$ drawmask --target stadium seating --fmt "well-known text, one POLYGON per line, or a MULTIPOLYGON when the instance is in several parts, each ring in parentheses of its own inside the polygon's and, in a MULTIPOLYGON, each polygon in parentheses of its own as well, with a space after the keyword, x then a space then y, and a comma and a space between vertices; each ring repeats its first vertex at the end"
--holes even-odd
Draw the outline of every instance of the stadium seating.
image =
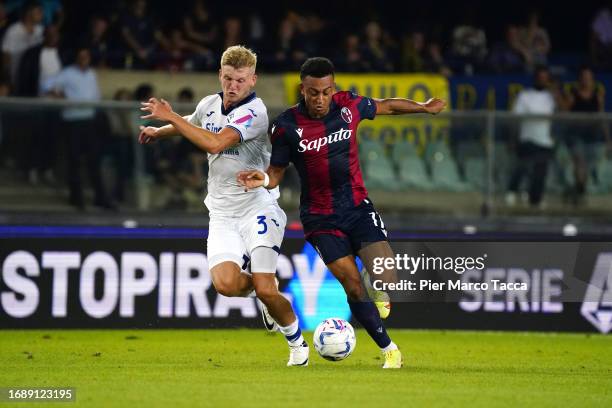
POLYGON ((430 179, 423 161, 419 156, 415 155, 407 157, 398 163, 399 172, 398 173, 401 186, 405 188, 410 188, 418 190, 428 191, 433 190, 435 186, 430 179))
POLYGON ((454 159, 448 154, 444 155, 441 151, 437 151, 434 155, 430 164, 433 183, 438 188, 442 190, 458 192, 462 192, 470 190, 470 186, 462 180, 459 175, 457 165, 454 159))
POLYGON ((383 189, 389 191, 396 191, 400 188, 390 160, 383 154, 377 151, 371 151, 367 153, 365 161, 365 172, 366 182, 369 188, 376 189, 383 189))

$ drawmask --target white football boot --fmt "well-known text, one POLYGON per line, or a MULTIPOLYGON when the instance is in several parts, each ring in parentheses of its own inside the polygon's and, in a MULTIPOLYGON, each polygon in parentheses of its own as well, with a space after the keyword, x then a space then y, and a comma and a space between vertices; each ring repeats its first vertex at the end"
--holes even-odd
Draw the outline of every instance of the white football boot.
POLYGON ((289 360, 286 366, 308 366, 309 358, 309 348, 308 344, 304 341, 301 345, 295 346, 289 346, 290 352, 289 356, 289 360))

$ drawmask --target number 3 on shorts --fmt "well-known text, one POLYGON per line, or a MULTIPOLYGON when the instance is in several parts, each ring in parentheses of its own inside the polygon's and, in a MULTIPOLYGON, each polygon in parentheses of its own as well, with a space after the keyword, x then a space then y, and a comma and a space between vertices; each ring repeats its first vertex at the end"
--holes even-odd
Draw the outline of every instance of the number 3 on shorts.
POLYGON ((262 216, 257 216, 258 222, 262 227, 262 229, 257 233, 261 235, 266 233, 268 229, 265 220, 266 220, 266 216, 260 215, 262 216))

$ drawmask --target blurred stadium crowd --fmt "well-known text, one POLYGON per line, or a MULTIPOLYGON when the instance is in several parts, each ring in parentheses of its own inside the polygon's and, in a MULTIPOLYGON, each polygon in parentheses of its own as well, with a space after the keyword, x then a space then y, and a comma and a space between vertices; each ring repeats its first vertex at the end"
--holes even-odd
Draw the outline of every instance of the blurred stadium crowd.
MULTIPOLYGON (((363 10, 351 10, 352 19, 337 14, 338 7, 331 7, 328 13, 313 5, 293 8, 285 6, 272 11, 237 2, 238 6, 228 9, 204 0, 181 1, 174 5, 147 0, 118 0, 86 5, 68 0, 66 7, 61 0, 34 2, 23 0, 7 0, 0 3, 0 33, 4 58, 3 71, 13 85, 13 93, 20 93, 17 75, 22 57, 29 47, 58 47, 60 60, 65 63, 71 59, 70 51, 83 47, 90 49, 93 67, 188 71, 215 71, 221 51, 233 44, 245 44, 257 51, 260 56, 259 70, 280 72, 296 70, 308 56, 327 55, 335 61, 340 72, 435 72, 447 75, 455 74, 532 72, 535 66, 543 64, 566 65, 588 63, 596 69, 612 68, 612 14, 610 5, 592 6, 590 23, 584 26, 572 24, 571 29, 584 44, 574 44, 580 51, 568 49, 562 37, 558 43, 541 20, 541 11, 535 9, 513 17, 503 16, 478 15, 480 4, 473 2, 450 9, 452 21, 444 21, 448 16, 429 21, 419 21, 410 15, 410 7, 404 25, 388 24, 389 17, 379 16, 375 13, 363 16, 363 10)), ((390 6, 384 14, 393 14, 390 6)), ((562 33, 566 30, 562 27, 556 29, 562 33)))
MULTIPOLYGON (((475 2, 452 6, 444 16, 408 14, 404 25, 399 25, 390 5, 381 16, 370 12, 358 1, 353 11, 334 4, 326 9, 307 3, 273 9, 240 1, 231 10, 213 2, 194 0, 169 4, 151 0, 115 0, 97 4, 67 0, 0 0, 0 41, 2 48, 0 96, 49 97, 101 101, 99 85, 93 70, 97 68, 183 72, 217 72, 220 53, 230 45, 245 44, 259 53, 259 72, 295 72, 306 58, 317 55, 329 55, 340 72, 435 73, 444 75, 533 74, 534 86, 523 100, 540 99, 538 107, 517 103, 515 113, 594 112, 605 111, 603 90, 596 85, 597 74, 612 69, 612 0, 581 8, 582 22, 568 29, 565 21, 550 31, 540 17, 551 7, 495 17, 495 6, 475 2), (554 77, 558 74, 572 75, 577 85, 562 89, 554 77), (479 6, 490 8, 478 15, 479 6)), ((84 157, 95 206, 111 210, 126 202, 135 164, 134 137, 142 123, 136 108, 112 109, 75 108, 43 112, 32 121, 29 111, 0 115, 4 135, 0 152, 0 166, 22 172, 30 185, 57 185, 57 166, 66 174, 70 204, 81 209, 86 206, 80 168, 84 157), (19 127, 19 136, 5 131, 19 127)), ((561 124, 543 120, 519 128, 511 121, 497 123, 496 139, 506 138, 495 150, 495 168, 491 173, 508 207, 520 200, 522 179, 531 179, 523 192, 529 205, 541 208, 545 191, 556 191, 578 206, 586 191, 612 192, 612 187, 602 181, 603 174, 612 181, 612 166, 604 158, 611 148, 609 123, 561 124), (550 134, 567 142, 554 149, 550 134), (519 136, 507 137, 513 131, 519 136)), ((481 192, 486 189, 487 144, 482 142, 487 129, 484 115, 473 120, 451 117, 450 143, 432 143, 420 150, 404 142, 391 147, 374 140, 361 140, 362 160, 368 186, 393 192, 404 188, 425 191, 481 192)), ((202 180, 206 170, 205 157, 179 138, 145 149, 141 162, 147 181, 163 188, 152 207, 161 209, 201 208, 202 180)), ((115 101, 142 101, 156 94, 152 84, 144 83, 115 91, 115 101)), ((196 101, 192 87, 177 91, 174 101, 192 106, 196 101)))

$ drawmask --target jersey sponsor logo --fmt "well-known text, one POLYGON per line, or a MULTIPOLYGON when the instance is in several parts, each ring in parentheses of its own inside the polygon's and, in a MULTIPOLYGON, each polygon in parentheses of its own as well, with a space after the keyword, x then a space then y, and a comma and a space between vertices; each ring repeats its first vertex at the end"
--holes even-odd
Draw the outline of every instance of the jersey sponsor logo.
POLYGON ((300 138, 301 140, 303 132, 303 128, 296 128, 296 132, 300 138))
POLYGON ((344 121, 349 124, 352 122, 352 114, 349 108, 345 107, 344 106, 341 110, 341 116, 344 121))
POLYGON ((213 123, 209 123, 209 122, 205 124, 205 129, 212 132, 217 133, 218 133, 221 131, 222 127, 220 126, 215 126, 215 124, 213 123))
POLYGON ((229 148, 223 151, 222 152, 223 155, 228 155, 239 156, 239 151, 235 148, 229 148))
POLYGON ((350 139, 352 134, 352 129, 341 129, 335 132, 334 132, 327 136, 313 140, 309 141, 304 139, 299 141, 299 145, 298 152, 302 152, 314 150, 319 151, 323 146, 331 144, 337 142, 350 139))
POLYGON ((235 124, 242 124, 245 128, 249 128, 252 124, 253 120, 253 115, 248 114, 240 118, 233 122, 235 124))
POLYGON ((612 253, 601 253, 597 258, 592 276, 581 307, 581 315, 602 333, 606 334, 612 330, 612 253))

